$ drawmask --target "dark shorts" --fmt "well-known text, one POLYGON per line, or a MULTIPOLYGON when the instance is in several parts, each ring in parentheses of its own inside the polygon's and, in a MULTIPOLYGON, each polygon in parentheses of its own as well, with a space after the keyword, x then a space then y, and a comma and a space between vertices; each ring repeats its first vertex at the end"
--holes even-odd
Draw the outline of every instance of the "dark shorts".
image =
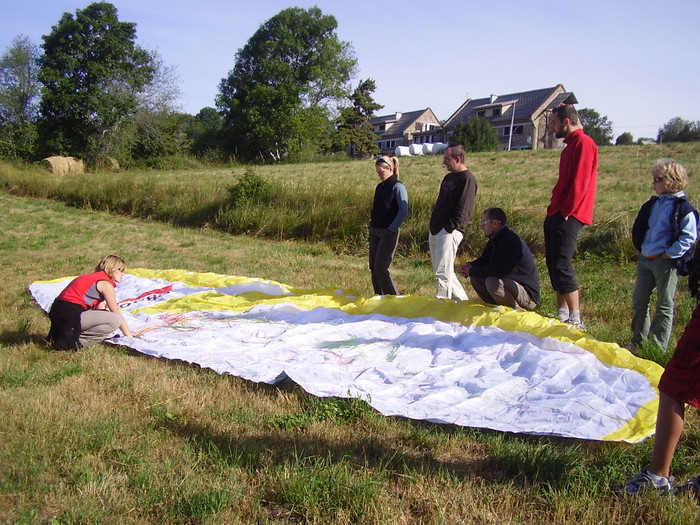
POLYGON ((562 295, 577 291, 579 288, 575 276, 572 260, 576 250, 578 234, 583 226, 582 222, 572 217, 565 221, 560 212, 546 217, 544 224, 545 256, 551 284, 554 290, 562 295))
POLYGON ((676 400, 700 408, 700 304, 695 309, 678 342, 676 348, 661 377, 659 384, 659 390, 676 400))

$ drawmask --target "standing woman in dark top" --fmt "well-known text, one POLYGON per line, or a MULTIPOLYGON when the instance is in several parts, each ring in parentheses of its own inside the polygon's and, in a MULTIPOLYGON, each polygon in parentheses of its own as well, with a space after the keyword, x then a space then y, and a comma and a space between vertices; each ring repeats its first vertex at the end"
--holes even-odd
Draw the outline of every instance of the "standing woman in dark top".
POLYGON ((378 295, 398 295, 390 274, 389 268, 398 244, 400 226, 408 214, 408 197, 406 188, 403 183, 399 182, 399 162, 397 157, 380 156, 375 163, 376 172, 381 181, 376 187, 369 226, 369 263, 374 291, 378 295))

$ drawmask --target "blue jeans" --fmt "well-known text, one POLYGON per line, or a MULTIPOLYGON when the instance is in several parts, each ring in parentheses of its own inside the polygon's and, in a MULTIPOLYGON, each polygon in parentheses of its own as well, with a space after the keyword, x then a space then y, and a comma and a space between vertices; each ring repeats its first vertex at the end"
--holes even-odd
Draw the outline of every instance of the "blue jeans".
POLYGON ((678 279, 675 261, 658 257, 651 259, 640 255, 637 265, 637 275, 632 300, 632 307, 633 313, 631 326, 632 330, 632 344, 639 346, 647 339, 655 343, 662 349, 667 350, 673 325, 674 311, 674 297, 678 279), (657 291, 657 300, 654 315, 650 318, 649 306, 651 295, 655 287, 657 291))

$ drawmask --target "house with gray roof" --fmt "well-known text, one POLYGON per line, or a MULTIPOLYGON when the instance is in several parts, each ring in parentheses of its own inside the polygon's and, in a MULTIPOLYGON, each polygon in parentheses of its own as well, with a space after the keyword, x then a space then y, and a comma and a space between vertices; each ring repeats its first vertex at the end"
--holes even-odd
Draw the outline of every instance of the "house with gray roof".
POLYGON ((370 123, 379 139, 374 141, 379 148, 382 154, 393 153, 398 146, 409 146, 414 143, 414 136, 421 135, 423 142, 437 142, 441 127, 441 123, 430 108, 408 112, 397 112, 392 114, 371 118, 370 123))
MULTIPOLYGON (((444 122, 439 140, 448 143, 456 126, 472 117, 482 117, 491 123, 498 135, 501 150, 518 149, 536 149, 561 147, 561 141, 555 138, 549 130, 549 122, 552 109, 563 103, 574 104, 578 102, 573 93, 567 91, 559 84, 553 87, 474 99, 468 99, 444 122)), ((430 134, 413 134, 414 143, 426 141, 423 135, 430 136, 430 134)))

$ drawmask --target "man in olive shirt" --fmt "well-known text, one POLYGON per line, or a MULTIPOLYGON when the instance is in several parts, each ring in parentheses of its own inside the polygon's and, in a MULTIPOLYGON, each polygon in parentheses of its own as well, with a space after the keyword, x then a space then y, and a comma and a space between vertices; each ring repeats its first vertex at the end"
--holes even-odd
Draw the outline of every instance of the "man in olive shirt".
POLYGON ((449 172, 442 180, 438 196, 431 215, 429 242, 433 270, 437 280, 437 289, 436 296, 440 298, 466 300, 468 297, 456 275, 454 267, 458 247, 463 237, 465 227, 472 215, 477 187, 476 179, 465 164, 465 152, 462 145, 448 147, 444 152, 443 163, 449 172))

